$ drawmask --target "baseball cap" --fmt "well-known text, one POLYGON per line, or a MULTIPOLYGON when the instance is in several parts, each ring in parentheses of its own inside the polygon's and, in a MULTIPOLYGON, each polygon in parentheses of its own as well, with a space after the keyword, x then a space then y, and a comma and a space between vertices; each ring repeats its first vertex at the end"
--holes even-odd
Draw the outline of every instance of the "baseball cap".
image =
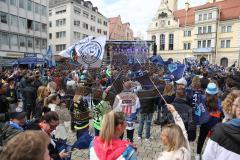
POLYGON ((25 113, 21 108, 17 107, 15 112, 11 112, 9 115, 10 119, 21 119, 25 118, 27 114, 26 115, 26 111, 25 113))

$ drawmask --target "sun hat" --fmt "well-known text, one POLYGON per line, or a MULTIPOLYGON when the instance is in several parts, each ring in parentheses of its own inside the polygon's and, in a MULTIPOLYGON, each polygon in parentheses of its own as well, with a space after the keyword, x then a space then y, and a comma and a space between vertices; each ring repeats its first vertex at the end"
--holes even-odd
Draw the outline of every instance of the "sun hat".
POLYGON ((218 93, 219 91, 219 90, 216 84, 214 83, 209 83, 206 90, 206 94, 207 93, 211 95, 214 95, 218 93))

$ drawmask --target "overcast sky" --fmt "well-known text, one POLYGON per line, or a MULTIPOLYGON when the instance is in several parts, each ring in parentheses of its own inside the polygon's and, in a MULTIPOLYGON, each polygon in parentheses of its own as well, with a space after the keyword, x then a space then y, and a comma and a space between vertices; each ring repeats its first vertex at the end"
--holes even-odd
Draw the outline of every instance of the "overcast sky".
MULTIPOLYGON (((134 31, 134 35, 137 36, 141 35, 142 37, 146 38, 146 31, 148 27, 149 24, 156 13, 157 10, 160 5, 161 1, 162 0, 90 0, 93 4, 93 6, 97 6, 99 10, 100 13, 109 18, 110 17, 115 17, 119 15, 121 15, 121 20, 122 18, 123 23, 128 22, 130 22, 131 27, 134 31)), ((207 2, 207 0, 189 0, 190 4, 190 6, 195 6, 201 4, 203 4, 207 2)), ((184 6, 185 0, 178 0, 178 8, 180 9, 184 8, 184 6)))

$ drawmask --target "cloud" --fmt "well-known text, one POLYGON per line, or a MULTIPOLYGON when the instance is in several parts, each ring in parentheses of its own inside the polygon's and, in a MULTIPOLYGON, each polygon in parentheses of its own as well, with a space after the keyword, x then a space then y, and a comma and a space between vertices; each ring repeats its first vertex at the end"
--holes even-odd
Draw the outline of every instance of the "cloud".
MULTIPOLYGON (((146 37, 146 31, 153 18, 156 13, 158 8, 159 8, 161 1, 162 0, 92 0, 90 1, 94 4, 93 5, 98 7, 100 12, 105 16, 109 18, 111 17, 115 17, 119 15, 120 15, 123 22, 129 22, 134 32, 134 35, 137 36, 142 35, 145 39, 146 37)), ((189 1, 191 6, 195 6, 206 2, 208 0, 191 0, 189 1)), ((178 4, 179 8, 184 8, 184 4, 185 0, 179 0, 178 4)))

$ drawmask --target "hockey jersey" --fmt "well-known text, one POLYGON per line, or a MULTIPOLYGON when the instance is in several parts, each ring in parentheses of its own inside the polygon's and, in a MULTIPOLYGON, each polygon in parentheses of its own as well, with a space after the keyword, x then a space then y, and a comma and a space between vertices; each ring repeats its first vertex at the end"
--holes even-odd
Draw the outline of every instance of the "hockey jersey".
POLYGON ((127 129, 130 130, 134 129, 134 120, 136 119, 138 110, 140 109, 140 102, 138 97, 135 93, 128 91, 120 93, 116 97, 113 105, 113 109, 116 111, 120 111, 124 112, 126 118, 127 124, 127 129))

